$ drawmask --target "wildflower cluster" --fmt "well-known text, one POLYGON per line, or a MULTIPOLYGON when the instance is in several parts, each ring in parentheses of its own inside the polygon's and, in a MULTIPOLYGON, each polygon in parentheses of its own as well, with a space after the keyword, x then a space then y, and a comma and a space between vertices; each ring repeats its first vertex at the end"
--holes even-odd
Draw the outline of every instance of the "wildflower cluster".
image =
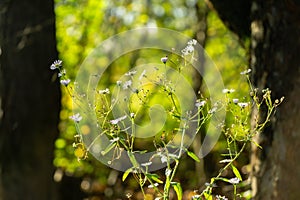
MULTIPOLYGON (((98 132, 91 142, 87 146, 83 142, 84 133, 79 132, 83 129, 78 128, 81 122, 86 117, 77 112, 69 118, 75 122, 79 133, 75 137, 75 141, 73 145, 75 149, 75 154, 79 160, 87 158, 88 152, 92 152, 100 156, 111 156, 106 162, 111 166, 123 158, 125 151, 131 165, 123 174, 122 180, 125 181, 130 174, 136 179, 145 198, 147 194, 145 188, 154 189, 157 199, 169 199, 170 188, 173 188, 177 195, 178 199, 182 199, 182 190, 180 182, 174 180, 180 161, 181 156, 185 153, 196 162, 200 161, 197 155, 188 149, 185 141, 190 140, 190 127, 197 127, 192 131, 194 135, 213 118, 220 110, 225 109, 230 119, 226 124, 222 122, 216 126, 222 130, 225 137, 228 152, 220 162, 223 166, 215 177, 211 178, 202 191, 194 195, 191 199, 227 199, 227 197, 214 194, 214 188, 220 180, 232 185, 234 200, 238 196, 237 189, 244 181, 238 169, 234 164, 249 143, 254 143, 253 137, 257 134, 266 126, 278 105, 282 102, 283 98, 272 103, 271 96, 271 91, 267 89, 262 91, 262 98, 258 98, 258 89, 251 88, 251 98, 237 98, 235 89, 224 89, 217 91, 223 95, 225 99, 212 103, 207 96, 198 95, 192 106, 185 110, 180 103, 186 100, 180 101, 181 97, 175 96, 180 88, 176 88, 183 69, 188 67, 187 56, 191 56, 191 62, 195 60, 194 53, 198 41, 190 40, 181 52, 183 61, 176 65, 172 60, 172 55, 163 57, 159 60, 165 65, 163 70, 158 66, 141 70, 132 70, 124 74, 122 78, 114 83, 115 90, 111 90, 110 86, 95 90, 95 103, 88 102, 88 109, 85 113, 96 112, 98 132), (260 109, 262 104, 266 104, 268 108, 268 114, 264 120, 256 120, 256 125, 251 129, 250 124, 250 114, 253 107, 260 109), (156 150, 148 157, 149 150, 140 150, 138 142, 143 135, 152 137, 152 147, 156 150), (162 176, 151 172, 151 167, 158 164, 166 166, 162 176), (147 128, 139 127, 137 122, 147 121, 148 114, 156 123, 147 128), (166 69, 170 61, 177 66, 176 73, 166 69), (108 138, 106 146, 102 146, 97 143, 103 137, 108 138), (224 171, 231 169, 233 177, 224 177, 224 171), (163 104, 164 111, 153 106, 157 103, 163 104), (141 154, 144 158, 142 163, 138 158, 141 154), (151 131, 159 130, 153 135, 151 131), (139 129, 144 134, 140 136, 139 129), (160 128, 162 120, 164 124, 160 128)), ((50 70, 58 70, 58 76, 62 85, 71 93, 71 80, 66 77, 66 72, 62 65, 62 61, 57 60, 50 66, 50 70)), ((249 75, 252 70, 248 69, 240 73, 251 85, 249 75)), ((72 95, 72 97, 79 98, 86 97, 85 93, 72 95)), ((128 194, 128 199, 133 195, 128 194)), ((183 96, 188 92, 184 91, 183 96)))
MULTIPOLYGON (((267 89, 260 90, 263 93, 262 98, 257 97, 259 89, 252 87, 249 76, 251 69, 247 69, 239 74, 246 77, 250 87, 250 96, 241 100, 235 97, 235 89, 223 89, 223 92, 226 96, 226 107, 228 122, 223 127, 223 132, 227 142, 228 153, 224 154, 225 158, 219 162, 225 165, 220 170, 217 176, 211 178, 210 184, 209 182, 206 188, 201 193, 196 195, 193 199, 211 199, 213 196, 213 188, 219 180, 231 184, 233 187, 233 200, 238 198, 243 196, 237 192, 238 187, 242 187, 247 185, 247 180, 244 180, 238 169, 234 164, 235 162, 245 150, 247 144, 252 143, 260 147, 254 140, 254 136, 260 133, 265 128, 271 117, 275 112, 277 107, 284 101, 284 97, 277 99, 272 103, 271 96, 271 91, 267 89), (267 114, 265 118, 258 120, 259 116, 253 116, 256 120, 253 127, 250 126, 250 118, 252 109, 255 108, 260 111, 262 105, 267 105, 267 114), (224 172, 230 168, 235 177, 230 178, 222 177, 224 172)), ((224 196, 216 195, 216 199, 229 199, 224 196)))
POLYGON ((60 60, 56 60, 50 65, 50 69, 53 70, 59 70, 58 77, 60 77, 61 78, 60 83, 65 86, 68 86, 71 81, 70 79, 66 79, 65 77, 66 73, 66 70, 64 69, 62 69, 62 61, 60 60))

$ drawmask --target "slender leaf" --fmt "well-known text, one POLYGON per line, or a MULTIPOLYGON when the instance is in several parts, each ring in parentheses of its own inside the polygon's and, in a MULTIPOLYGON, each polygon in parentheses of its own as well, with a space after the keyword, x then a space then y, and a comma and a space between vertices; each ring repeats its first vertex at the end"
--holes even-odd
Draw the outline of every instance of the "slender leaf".
POLYGON ((219 180, 230 183, 230 180, 226 178, 220 177, 215 180, 219 180))
POLYGON ((133 169, 134 168, 131 168, 127 169, 124 173, 122 177, 122 178, 123 183, 128 176, 130 172, 131 173, 133 169))
POLYGON ((242 178, 239 171, 238 170, 234 165, 231 165, 233 172, 237 178, 241 181, 242 181, 242 178))
POLYGON ((156 174, 147 173, 146 176, 156 182, 162 184, 163 182, 164 181, 160 180, 158 175, 156 174))
POLYGON ((181 184, 177 182, 171 182, 171 184, 175 191, 177 195, 178 199, 178 200, 182 200, 182 191, 181 184))
POLYGON ((258 148, 263 149, 262 146, 261 146, 256 142, 254 140, 250 141, 253 142, 258 148))
POLYGON ((188 156, 189 156, 194 160, 197 162, 200 162, 200 160, 197 155, 190 151, 187 151, 188 156))
POLYGON ((204 193, 204 196, 206 200, 213 200, 213 199, 211 194, 204 193))

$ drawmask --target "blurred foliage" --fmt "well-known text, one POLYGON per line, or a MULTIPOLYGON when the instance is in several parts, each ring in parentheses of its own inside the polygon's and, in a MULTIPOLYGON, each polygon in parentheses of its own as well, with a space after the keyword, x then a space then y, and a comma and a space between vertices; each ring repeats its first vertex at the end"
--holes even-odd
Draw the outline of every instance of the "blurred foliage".
MULTIPOLYGON (((69 77, 74 80, 78 69, 80 65, 88 54, 102 41, 120 32, 143 26, 169 28, 185 34, 190 37, 194 37, 199 28, 196 25, 199 21, 197 14, 197 9, 204 8, 202 1, 190 0, 147 0, 143 1, 135 0, 112 0, 108 1, 98 0, 56 0, 55 9, 56 15, 57 37, 57 45, 64 68, 66 69, 69 77)), ((133 189, 137 186, 133 179, 126 179, 126 187, 122 186, 122 182, 115 177, 119 176, 117 172, 108 168, 104 165, 95 160, 91 156, 87 159, 79 162, 74 154, 75 153, 73 145, 75 140, 76 130, 73 123, 69 118, 72 114, 72 104, 70 96, 63 90, 61 117, 61 122, 59 126, 61 133, 55 144, 55 152, 54 165, 68 175, 83 178, 81 189, 90 193, 93 187, 98 188, 99 192, 104 192, 108 197, 113 191, 106 189, 114 186, 114 193, 127 194, 129 188, 133 189), (122 188, 126 191, 117 191, 122 188)), ((247 55, 246 48, 248 44, 241 45, 237 37, 229 32, 214 12, 208 12, 207 19, 207 32, 205 48, 207 52, 219 68, 222 74, 226 88, 233 88, 239 91, 234 98, 247 98, 248 94, 248 85, 244 78, 239 73, 247 68, 247 55)), ((135 53, 128 55, 112 64, 102 81, 110 83, 116 82, 119 77, 115 74, 121 74, 129 70, 133 63, 139 63, 135 53)), ((180 169, 178 177, 190 183, 184 186, 185 191, 188 187, 201 187, 196 185, 197 181, 190 166, 194 164, 188 161, 181 163, 180 169)), ((219 155, 226 146, 226 142, 220 140, 213 151, 218 153, 212 153, 215 161, 218 162, 219 155)), ((163 56, 157 52, 153 51, 151 52, 140 52, 143 56, 153 57, 159 59, 163 56)), ((247 163, 247 156, 243 156, 244 161, 243 164, 247 163)), ((195 188, 189 188, 191 191, 195 188)))

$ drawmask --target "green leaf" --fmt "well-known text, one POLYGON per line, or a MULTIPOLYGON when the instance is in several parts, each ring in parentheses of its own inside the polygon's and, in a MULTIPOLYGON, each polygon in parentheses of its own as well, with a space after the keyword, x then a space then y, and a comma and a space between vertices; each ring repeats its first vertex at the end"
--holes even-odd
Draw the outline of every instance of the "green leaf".
POLYGON ((159 179, 160 177, 156 174, 147 173, 146 176, 156 182, 161 184, 164 182, 159 179))
POLYGON ((241 181, 242 181, 242 178, 239 171, 238 170, 234 165, 231 165, 233 172, 237 178, 241 181))
POLYGON ((131 168, 127 169, 124 173, 122 177, 122 178, 123 183, 128 176, 130 172, 131 173, 133 169, 134 168, 131 168))
POLYGON ((187 155, 193 159, 197 162, 200 162, 200 160, 197 155, 190 151, 187 151, 187 155))
POLYGON ((230 183, 230 180, 226 178, 220 177, 215 180, 219 180, 230 183))
POLYGON ((204 196, 206 200, 213 200, 213 199, 211 194, 204 193, 204 196))
POLYGON ((177 195, 178 199, 178 200, 182 200, 182 189, 180 183, 176 182, 171 182, 171 184, 173 187, 177 195))
POLYGON ((250 142, 253 142, 258 148, 263 149, 258 143, 253 140, 250 142))

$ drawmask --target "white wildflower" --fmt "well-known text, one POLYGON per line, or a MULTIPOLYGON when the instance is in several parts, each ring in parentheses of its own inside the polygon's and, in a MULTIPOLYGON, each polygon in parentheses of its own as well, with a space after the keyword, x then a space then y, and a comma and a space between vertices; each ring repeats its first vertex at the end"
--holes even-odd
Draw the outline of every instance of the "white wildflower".
POLYGON ((224 197, 226 196, 216 195, 216 200, 228 200, 228 198, 224 197))
POLYGON ((244 108, 248 106, 249 104, 250 103, 242 102, 237 104, 242 108, 244 108))
POLYGON ((64 80, 60 80, 60 83, 65 86, 66 86, 70 83, 70 79, 62 79, 64 80))
POLYGON ((109 141, 113 143, 114 142, 120 141, 118 140, 121 138, 117 137, 112 139, 109 141))
POLYGON ((162 61, 165 65, 168 60, 168 56, 166 56, 161 58, 161 63, 162 61))
POLYGON ((121 121, 125 119, 126 119, 127 116, 125 115, 123 116, 113 120, 110 120, 111 124, 117 124, 121 121))
POLYGON ((232 89, 224 89, 223 88, 222 93, 226 94, 226 93, 230 94, 228 93, 232 93, 236 90, 232 89))
POLYGON ((194 46, 197 44, 197 40, 193 39, 194 40, 191 40, 187 42, 187 46, 183 49, 181 51, 184 56, 188 55, 194 52, 195 48, 194 50, 194 46))
POLYGON ((172 170, 171 170, 167 168, 166 167, 165 174, 167 177, 171 175, 172 170))
POLYGON ((149 162, 140 164, 142 165, 140 166, 145 166, 143 167, 149 166, 153 163, 151 161, 149 162))
POLYGON ((238 184, 240 182, 239 178, 236 177, 234 178, 229 179, 229 182, 232 184, 238 184))
POLYGON ((124 90, 128 89, 132 84, 132 82, 133 81, 129 80, 125 82, 124 81, 123 88, 124 90))
POLYGON ((198 194, 194 195, 193 194, 192 199, 198 199, 202 196, 198 194))
POLYGON ((149 188, 153 188, 158 186, 159 184, 158 183, 154 183, 152 186, 152 184, 147 187, 149 188))
POLYGON ((74 122, 79 123, 82 119, 82 115, 81 117, 79 113, 78 113, 76 114, 75 114, 71 116, 70 115, 70 120, 71 118, 74 122))
POLYGON ((107 88, 104 90, 99 90, 99 94, 110 94, 110 90, 107 88))
POLYGON ((245 75, 250 73, 251 71, 251 69, 248 69, 240 73, 241 75, 245 75))
POLYGON ((62 70, 60 70, 62 71, 58 73, 58 77, 62 77, 62 76, 66 75, 66 70, 64 69, 62 70))
POLYGON ((122 82, 123 81, 118 81, 115 83, 119 86, 121 86, 122 82))
POLYGON ((161 162, 164 163, 166 162, 167 164, 167 157, 165 155, 161 155, 161 162))
POLYGON ((62 67, 62 61, 60 60, 56 60, 51 64, 50 69, 53 70, 54 70, 60 67, 61 65, 62 67))
POLYGON ((186 47, 186 51, 189 53, 195 52, 194 51, 194 47, 190 45, 186 47))
POLYGON ((189 45, 196 45, 197 44, 197 40, 193 39, 189 41, 186 43, 189 45))
POLYGON ((210 114, 212 114, 216 112, 217 111, 217 107, 215 107, 211 108, 208 112, 210 114))
POLYGON ((127 193, 126 196, 129 200, 132 196, 132 194, 131 193, 127 193))
POLYGON ((240 100, 235 98, 231 101, 233 101, 233 103, 237 104, 239 101, 240 100))
POLYGON ((195 103, 195 106, 198 107, 203 107, 206 103, 205 99, 204 101, 203 99, 202 101, 198 102, 195 103))
POLYGON ((125 76, 132 76, 138 72, 134 70, 132 71, 127 72, 129 73, 125 73, 125 76))

